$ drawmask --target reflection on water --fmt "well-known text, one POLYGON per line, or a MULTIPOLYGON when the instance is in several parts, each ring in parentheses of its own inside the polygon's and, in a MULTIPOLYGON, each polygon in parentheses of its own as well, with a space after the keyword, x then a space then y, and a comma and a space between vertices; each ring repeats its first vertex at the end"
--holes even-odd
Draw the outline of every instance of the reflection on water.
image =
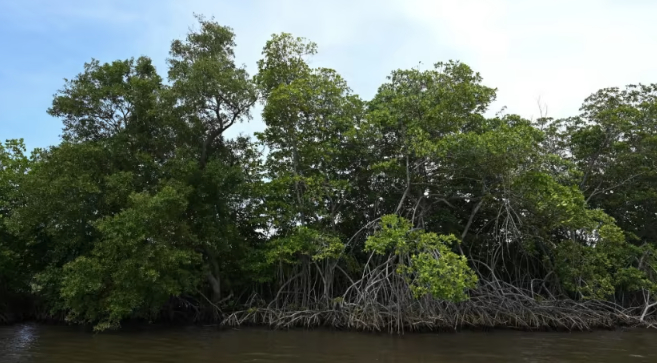
POLYGON ((328 331, 275 331, 260 329, 250 329, 219 331, 214 328, 154 328, 128 329, 112 333, 94 334, 76 327, 59 327, 25 324, 0 328, 0 363, 45 362, 53 363, 76 362, 110 363, 137 362, 182 362, 186 363, 205 362, 389 362, 624 362, 657 362, 656 331, 642 330, 582 333, 530 333, 502 331, 424 334, 408 334, 404 336, 328 331))

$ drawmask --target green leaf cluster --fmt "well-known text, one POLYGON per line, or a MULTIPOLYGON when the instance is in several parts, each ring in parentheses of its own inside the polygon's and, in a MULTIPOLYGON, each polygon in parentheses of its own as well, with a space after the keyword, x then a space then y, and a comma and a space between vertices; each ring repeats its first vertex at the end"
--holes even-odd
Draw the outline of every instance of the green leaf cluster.
POLYGON ((477 276, 469 266, 465 257, 452 251, 453 246, 460 242, 454 235, 439 235, 419 229, 414 229, 409 221, 394 215, 386 215, 381 218, 381 228, 366 240, 365 250, 381 255, 391 253, 397 256, 397 262, 396 271, 403 276, 410 285, 414 295, 418 298, 429 295, 435 298, 450 301, 462 301, 468 299, 467 290, 475 288, 478 280, 477 276))

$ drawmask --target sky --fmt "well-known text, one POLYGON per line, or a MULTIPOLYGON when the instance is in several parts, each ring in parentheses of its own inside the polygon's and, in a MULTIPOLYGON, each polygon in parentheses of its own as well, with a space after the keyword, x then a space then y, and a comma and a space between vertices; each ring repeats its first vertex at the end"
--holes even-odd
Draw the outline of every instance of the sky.
MULTIPOLYGON (((338 71, 361 97, 369 100, 393 69, 427 68, 439 61, 457 60, 467 64, 482 75, 485 85, 498 88, 498 98, 489 111, 491 115, 505 107, 507 112, 530 118, 540 116, 539 101, 551 118, 574 116, 585 97, 602 88, 657 82, 657 0, 323 0, 96 0, 92 1, 70 0, 2 0, 0 4, 0 139, 24 138, 28 149, 58 144, 63 123, 46 113, 54 95, 64 84, 64 78, 73 79, 92 58, 105 62, 145 55, 153 59, 161 75, 166 76, 166 59, 171 40, 183 38, 196 23, 193 14, 202 14, 234 29, 237 43, 236 58, 253 74, 263 46, 273 33, 288 32, 318 43, 319 51, 310 65, 333 68, 338 71)), ((233 128, 228 136, 263 130, 264 124, 257 116, 253 121, 233 128)))

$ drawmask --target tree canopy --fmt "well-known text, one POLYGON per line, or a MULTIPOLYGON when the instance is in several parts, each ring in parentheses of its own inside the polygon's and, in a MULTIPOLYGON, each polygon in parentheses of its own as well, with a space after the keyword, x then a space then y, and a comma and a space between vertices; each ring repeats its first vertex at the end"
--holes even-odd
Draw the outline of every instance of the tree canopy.
POLYGON ((55 95, 48 113, 63 122, 62 143, 27 155, 22 139, 0 143, 0 321, 8 320, 16 299, 31 299, 39 314, 94 325, 97 330, 115 328, 128 319, 267 323, 280 326, 324 324, 370 329, 404 330, 422 324, 429 328, 448 324, 587 327, 610 317, 643 320, 652 317, 656 291, 657 193, 657 84, 602 89, 585 100, 579 114, 569 118, 529 120, 514 114, 485 115, 497 92, 466 64, 455 61, 441 62, 428 69, 393 70, 371 101, 358 97, 335 69, 310 67, 309 59, 319 51, 316 43, 284 33, 274 35, 264 46, 255 76, 236 63, 234 30, 198 16, 198 28, 171 44, 166 81, 147 57, 103 63, 93 59, 55 95), (226 131, 238 123, 250 121, 256 102, 261 102, 265 130, 253 136, 226 137, 226 131), (597 318, 562 319, 562 304, 595 312, 597 318))

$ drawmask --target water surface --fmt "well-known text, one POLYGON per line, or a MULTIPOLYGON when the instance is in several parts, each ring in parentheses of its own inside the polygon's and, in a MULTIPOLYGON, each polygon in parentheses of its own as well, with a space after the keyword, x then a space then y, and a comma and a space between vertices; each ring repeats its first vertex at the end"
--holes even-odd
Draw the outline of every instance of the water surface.
POLYGON ((361 362, 607 362, 657 362, 657 331, 645 330, 615 331, 603 331, 584 333, 531 333, 504 331, 393 335, 314 330, 276 331, 261 329, 219 330, 209 327, 126 329, 119 332, 94 334, 77 327, 61 327, 23 324, 0 328, 0 363, 42 362, 59 363, 91 362, 95 363, 178 362, 186 363, 207 362, 235 363, 240 362, 361 362))

